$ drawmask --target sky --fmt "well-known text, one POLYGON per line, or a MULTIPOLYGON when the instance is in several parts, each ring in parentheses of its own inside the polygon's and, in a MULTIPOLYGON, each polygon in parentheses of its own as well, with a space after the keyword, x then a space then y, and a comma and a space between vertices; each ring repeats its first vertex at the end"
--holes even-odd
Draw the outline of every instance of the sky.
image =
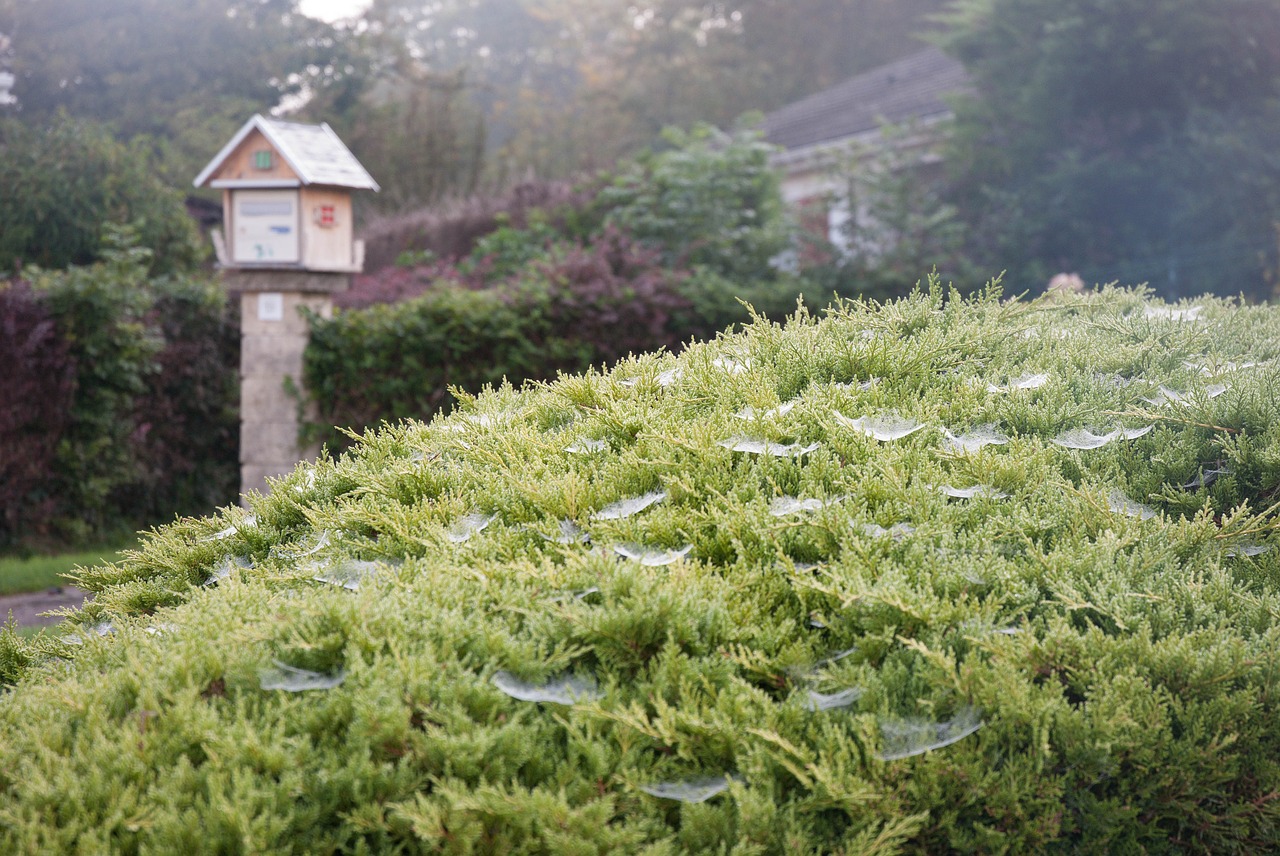
POLYGON ((298 7, 304 14, 330 22, 356 14, 371 4, 369 0, 302 0, 298 7))

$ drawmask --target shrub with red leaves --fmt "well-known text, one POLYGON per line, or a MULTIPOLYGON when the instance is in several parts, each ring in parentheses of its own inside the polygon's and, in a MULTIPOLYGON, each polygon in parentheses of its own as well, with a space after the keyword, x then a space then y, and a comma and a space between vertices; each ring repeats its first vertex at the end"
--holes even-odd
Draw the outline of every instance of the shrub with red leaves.
POLYGON ((215 283, 198 276, 146 278, 147 252, 125 247, 94 266, 34 272, 29 281, 0 282, 0 359, 6 369, 0 377, 0 547, 36 548, 97 542, 182 514, 204 514, 234 499, 238 478, 237 456, 236 369, 239 342, 237 324, 227 317, 225 298, 215 283))
MULTIPOLYGON (((546 260, 535 262, 514 293, 529 288, 544 289, 548 299, 545 312, 555 336, 579 340, 591 348, 593 364, 614 362, 632 353, 640 353, 663 347, 676 350, 688 337, 689 331, 672 327, 673 314, 690 306, 676 289, 685 272, 663 269, 659 251, 640 246, 619 231, 610 227, 590 245, 563 245, 554 249, 546 260)), ((583 365, 565 370, 581 371, 583 365)))
MULTIPOLYGON (((534 218, 556 210, 580 209, 587 205, 594 194, 593 190, 576 188, 568 182, 552 181, 528 181, 515 186, 503 193, 458 200, 428 209, 376 220, 360 233, 366 245, 365 268, 371 272, 394 266, 403 255, 429 253, 442 260, 453 261, 468 255, 479 240, 502 226, 523 228, 534 218)), ((357 280, 356 289, 360 291, 361 285, 357 280)))
POLYGON ((139 465, 137 479, 117 491, 116 500, 140 521, 161 520, 174 516, 200 514, 233 500, 239 488, 237 382, 239 354, 239 323, 234 314, 234 302, 228 303, 218 287, 198 278, 179 278, 154 282, 155 301, 146 319, 149 327, 160 335, 164 344, 155 357, 155 370, 144 392, 135 399, 133 413, 135 428, 130 442, 139 465))
POLYGON ((334 306, 340 309, 361 309, 380 304, 397 303, 418 297, 444 282, 455 284, 462 281, 462 275, 452 263, 440 261, 433 261, 419 265, 385 267, 373 273, 355 277, 350 290, 333 294, 334 306))
POLYGON ((75 372, 73 360, 45 301, 23 280, 0 285, 0 364, 5 368, 0 374, 0 484, 0 545, 9 541, 23 528, 41 529, 57 504, 47 482, 57 445, 69 420, 74 388, 75 372))

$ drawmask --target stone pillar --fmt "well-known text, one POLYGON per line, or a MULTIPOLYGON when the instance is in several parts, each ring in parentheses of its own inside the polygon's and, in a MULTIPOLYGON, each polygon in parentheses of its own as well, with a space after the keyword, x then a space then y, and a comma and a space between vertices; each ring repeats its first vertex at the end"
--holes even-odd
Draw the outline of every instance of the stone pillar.
POLYGON ((241 291, 240 435, 241 492, 267 490, 266 478, 290 473, 298 462, 316 457, 320 448, 299 446, 299 399, 287 390, 303 390, 303 354, 309 338, 309 327, 300 310, 304 308, 324 318, 332 317, 332 292, 346 289, 350 276, 289 271, 225 271, 224 283, 229 289, 241 291))

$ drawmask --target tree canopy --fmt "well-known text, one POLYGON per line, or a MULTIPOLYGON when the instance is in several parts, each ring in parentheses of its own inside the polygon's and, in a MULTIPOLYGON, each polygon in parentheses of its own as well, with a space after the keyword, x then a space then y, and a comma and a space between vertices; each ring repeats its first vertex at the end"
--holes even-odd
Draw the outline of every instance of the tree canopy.
POLYGON ((49 123, 60 110, 79 120, 106 123, 124 142, 143 135, 160 156, 155 166, 171 184, 183 185, 249 114, 276 109, 297 110, 299 118, 331 122, 393 189, 376 204, 400 210, 469 191, 483 180, 500 183, 532 170, 553 177, 609 166, 620 157, 662 142, 664 128, 709 122, 725 128, 747 110, 769 109, 912 49, 926 14, 943 9, 946 0, 816 0, 801 11, 777 0, 739 0, 729 3, 660 0, 641 6, 620 0, 439 0, 433 3, 376 0, 355 20, 332 25, 299 14, 297 0, 0 0, 0 69, 14 74, 13 103, 0 109, 31 126, 49 123))
POLYGON ((0 58, 15 76, 12 113, 31 126, 49 123, 61 110, 78 119, 108 123, 122 140, 147 134, 166 158, 166 177, 175 184, 189 180, 210 152, 209 143, 228 136, 250 114, 270 109, 283 99, 341 82, 345 74, 355 72, 343 32, 295 13, 295 0, 0 0, 0 32, 8 40, 8 56, 0 58))
POLYGON ((0 223, 0 270, 6 274, 23 263, 49 268, 88 264, 98 259, 106 224, 137 225, 138 239, 152 251, 150 270, 165 273, 188 267, 200 257, 196 231, 183 206, 181 195, 153 174, 154 156, 143 146, 121 144, 96 123, 80 121, 60 112, 46 125, 31 127, 13 119, 0 119, 0 223))
POLYGON ((1280 198, 1280 161, 1273 143, 1280 131, 1280 4, 1267 0, 958 0, 951 7, 945 44, 972 73, 977 94, 961 103, 953 167, 957 179, 955 197, 973 226, 977 249, 1025 283, 1040 281, 1062 269, 1101 279, 1148 280, 1169 293, 1261 289, 1271 271, 1280 198))
POLYGON ((1059 271, 1075 271, 1091 281, 1147 281, 1172 295, 1196 291, 1268 293, 1277 281, 1276 224, 1280 199, 1280 2, 1265 0, 816 0, 801 5, 780 0, 655 0, 642 4, 613 0, 376 0, 357 20, 330 25, 299 14, 296 0, 0 0, 0 70, 13 73, 15 102, 0 109, 30 129, 53 127, 61 111, 78 122, 102 122, 123 143, 138 139, 157 156, 146 167, 171 185, 183 186, 249 114, 274 109, 332 124, 388 190, 370 203, 397 212, 528 176, 565 177, 603 168, 646 148, 664 149, 663 129, 709 123, 725 129, 750 111, 773 109, 915 49, 923 36, 936 39, 968 67, 974 94, 958 103, 949 189, 937 202, 966 226, 964 245, 979 269, 1009 271, 1011 284, 1034 288, 1059 271))
POLYGON ((493 0, 483 3, 449 0, 428 4, 391 0, 376 0, 362 21, 368 35, 383 40, 382 55, 401 48, 412 63, 434 75, 465 69, 470 98, 484 116, 497 172, 533 167, 543 174, 558 175, 610 165, 616 158, 660 142, 663 128, 707 122, 726 128, 747 111, 771 109, 914 49, 926 15, 943 10, 946 0, 814 0, 802 10, 779 0, 740 0, 730 3, 659 0, 641 5, 619 0, 493 0))

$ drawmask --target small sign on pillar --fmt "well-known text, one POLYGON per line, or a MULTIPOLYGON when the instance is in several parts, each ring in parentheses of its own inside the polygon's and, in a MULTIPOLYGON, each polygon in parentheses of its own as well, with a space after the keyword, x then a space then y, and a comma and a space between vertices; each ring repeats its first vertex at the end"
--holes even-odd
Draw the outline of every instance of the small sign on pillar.
POLYGON ((258 295, 258 320, 263 321, 282 321, 284 316, 283 311, 283 294, 274 292, 263 292, 258 295))
POLYGON ((225 288, 241 295, 241 492, 267 490, 267 478, 289 473, 298 462, 315 456, 319 449, 300 447, 298 406, 287 390, 302 387, 302 359, 309 333, 302 312, 303 308, 325 318, 332 315, 332 294, 349 288, 351 276, 363 270, 364 244, 354 238, 352 191, 380 188, 327 124, 314 125, 277 121, 254 115, 194 180, 195 186, 222 189, 225 236, 215 230, 212 236, 225 288))

